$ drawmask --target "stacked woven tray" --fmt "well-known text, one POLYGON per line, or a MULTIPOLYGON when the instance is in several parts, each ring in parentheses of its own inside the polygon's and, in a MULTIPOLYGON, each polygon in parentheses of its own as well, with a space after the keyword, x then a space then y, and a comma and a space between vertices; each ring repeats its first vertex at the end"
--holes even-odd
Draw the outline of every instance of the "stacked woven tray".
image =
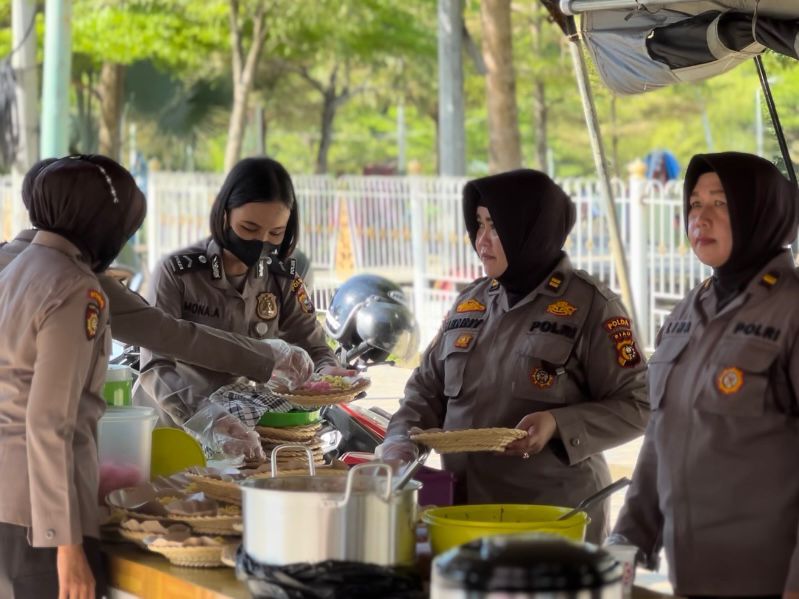
POLYGON ((413 441, 427 446, 441 453, 474 452, 492 451, 501 452, 512 442, 527 436, 526 432, 518 429, 500 428, 481 428, 479 429, 471 429, 448 431, 435 430, 412 432, 410 437, 413 441))

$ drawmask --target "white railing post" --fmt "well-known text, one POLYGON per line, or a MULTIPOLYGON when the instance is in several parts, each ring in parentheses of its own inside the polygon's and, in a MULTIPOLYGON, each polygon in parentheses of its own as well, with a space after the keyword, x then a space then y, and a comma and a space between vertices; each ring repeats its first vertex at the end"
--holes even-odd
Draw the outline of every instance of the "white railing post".
POLYGON ((424 295, 426 283, 426 271, 427 259, 424 244, 424 204, 419 190, 420 180, 416 177, 411 177, 409 182, 410 192, 411 218, 411 233, 413 264, 413 292, 414 312, 419 320, 424 308, 424 295))
POLYGON ((630 278, 635 312, 639 320, 636 329, 641 347, 648 347, 650 342, 650 314, 647 239, 648 224, 647 217, 647 208, 644 201, 646 186, 645 172, 646 166, 642 161, 638 160, 629 165, 628 170, 629 175, 630 237, 629 251, 630 255, 630 278))
POLYGON ((158 173, 151 170, 147 178, 147 215, 146 219, 147 223, 147 262, 148 274, 152 273, 157 265, 160 258, 160 222, 159 205, 157 187, 155 183, 158 173))

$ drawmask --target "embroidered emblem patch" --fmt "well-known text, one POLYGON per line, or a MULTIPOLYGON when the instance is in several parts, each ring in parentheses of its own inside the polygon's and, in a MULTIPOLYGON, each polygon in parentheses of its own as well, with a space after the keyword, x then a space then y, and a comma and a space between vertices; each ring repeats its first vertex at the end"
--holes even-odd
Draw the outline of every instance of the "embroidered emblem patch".
POLYGON ((619 330, 632 330, 631 322, 628 318, 624 317, 614 317, 607 320, 603 323, 603 327, 607 333, 611 334, 619 330))
POLYGON ((573 305, 567 301, 562 300, 551 304, 548 306, 546 311, 551 314, 558 316, 565 317, 573 315, 578 309, 573 305))
POLYGON ((551 372, 541 368, 533 368, 530 374, 530 381, 536 386, 541 389, 548 389, 553 385, 555 378, 551 372))
POLYGON ((641 361, 641 356, 633 337, 632 331, 628 330, 623 330, 613 334, 612 338, 615 343, 615 347, 617 352, 617 362, 621 367, 628 368, 638 365, 641 361))
POLYGON ((303 312, 308 313, 314 313, 315 309, 310 299, 301 277, 296 276, 292 282, 291 286, 291 290, 296 296, 299 304, 303 312))
POLYGON ((561 285, 563 281, 563 275, 560 273, 554 273, 550 278, 547 284, 548 288, 553 291, 557 291, 561 285))
POLYGON ((92 340, 96 337, 99 326, 100 312, 100 308, 94 303, 89 303, 86 308, 85 315, 85 331, 87 340, 92 340))
POLYGON ((486 306, 481 303, 478 300, 471 298, 459 304, 456 309, 456 313, 475 312, 486 312, 486 306))
POLYGON ((779 278, 779 272, 769 272, 764 275, 761 279, 760 284, 768 289, 771 289, 778 282, 779 278))
POLYGON ((266 293, 261 293, 257 296, 256 313, 259 318, 263 320, 272 320, 277 316, 278 310, 276 297, 273 293, 265 292, 266 293))
POLYGON ((105 307, 105 299, 102 293, 98 290, 94 289, 90 289, 88 292, 88 296, 89 300, 95 303, 102 311, 105 307))
POLYGON ((464 334, 457 337, 454 343, 454 347, 461 349, 465 349, 469 347, 475 335, 468 334, 464 334))
POLYGON ((744 376, 742 371, 736 367, 729 367, 723 369, 717 377, 717 387, 723 394, 728 395, 734 394, 740 390, 744 383, 744 376))

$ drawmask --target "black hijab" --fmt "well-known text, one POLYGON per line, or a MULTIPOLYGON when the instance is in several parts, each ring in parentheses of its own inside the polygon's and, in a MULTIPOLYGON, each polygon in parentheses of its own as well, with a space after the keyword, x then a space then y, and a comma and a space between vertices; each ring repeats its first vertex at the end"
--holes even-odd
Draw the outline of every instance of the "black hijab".
POLYGON ((690 209, 690 196, 700 176, 712 171, 718 175, 725 192, 730 219, 732 238, 732 249, 729 259, 721 266, 714 269, 713 281, 718 299, 718 309, 722 308, 731 301, 768 262, 781 252, 796 238, 797 226, 797 188, 769 161, 754 155, 734 152, 700 154, 693 157, 687 168, 684 184, 684 207, 686 234, 688 233, 688 216, 690 209))
POLYGON ((551 179, 544 173, 528 169, 521 169, 473 180, 466 184, 463 191, 463 210, 465 223, 473 248, 476 242, 478 205, 487 208, 496 229, 508 262, 508 267, 498 279, 508 294, 512 305, 539 285, 550 273, 564 254, 562 248, 575 222, 576 214, 574 204, 567 194, 551 179))
POLYGON ((142 225, 146 212, 146 201, 129 172, 113 160, 102 155, 81 155, 36 163, 26 177, 27 185, 23 184, 23 201, 28 209, 31 222, 36 228, 62 235, 77 247, 95 272, 101 272, 107 269, 132 235, 142 225))

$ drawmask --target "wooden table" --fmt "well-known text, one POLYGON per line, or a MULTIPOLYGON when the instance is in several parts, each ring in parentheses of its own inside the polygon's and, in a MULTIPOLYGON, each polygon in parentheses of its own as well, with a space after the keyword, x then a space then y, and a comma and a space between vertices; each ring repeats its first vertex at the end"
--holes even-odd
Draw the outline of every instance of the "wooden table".
MULTIPOLYGON (((112 587, 144 599, 249 599, 251 596, 245 584, 237 580, 233 568, 188 568, 172 566, 164 557, 125 543, 119 544, 106 543, 103 548, 108 558, 109 580, 112 587)), ((674 599, 671 596, 635 586, 632 599, 674 599)))

